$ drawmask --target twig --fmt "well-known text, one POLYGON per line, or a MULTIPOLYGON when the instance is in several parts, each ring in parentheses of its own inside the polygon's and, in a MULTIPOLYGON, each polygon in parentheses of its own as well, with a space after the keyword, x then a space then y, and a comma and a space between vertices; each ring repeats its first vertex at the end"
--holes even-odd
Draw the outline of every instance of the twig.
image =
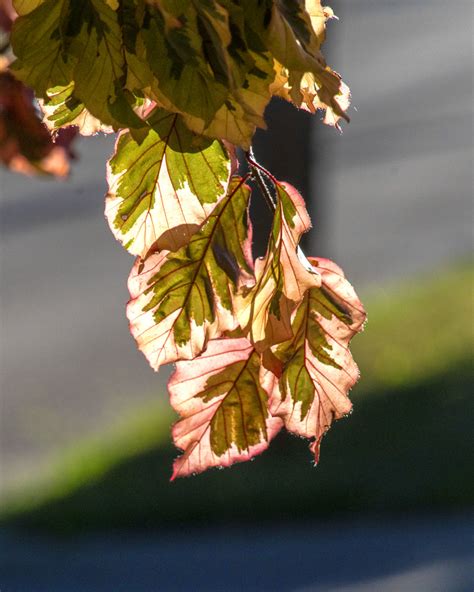
MULTIPOLYGON (((258 185, 261 192, 270 210, 274 213, 276 209, 276 202, 271 192, 266 183, 265 177, 270 179, 275 186, 278 183, 271 173, 256 161, 254 155, 252 147, 244 154, 251 170, 251 175, 258 185)), ((308 272, 319 275, 315 268, 310 262, 299 245, 297 247, 297 256, 303 266, 308 272)))
POLYGON ((276 209, 276 203, 274 198, 271 193, 271 192, 266 183, 264 174, 266 175, 274 181, 273 176, 256 161, 254 156, 252 147, 244 154, 251 170, 252 177, 256 182, 269 208, 274 213, 276 209))

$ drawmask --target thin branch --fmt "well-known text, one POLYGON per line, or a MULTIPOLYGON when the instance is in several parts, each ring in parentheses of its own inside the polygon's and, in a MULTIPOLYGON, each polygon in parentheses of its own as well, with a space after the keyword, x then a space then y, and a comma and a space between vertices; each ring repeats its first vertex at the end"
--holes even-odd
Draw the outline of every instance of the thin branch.
POLYGON ((251 147, 245 154, 246 159, 249 165, 251 171, 252 177, 257 184, 269 208, 274 213, 276 209, 276 202, 267 185, 264 174, 274 181, 273 176, 256 161, 251 147))
MULTIPOLYGON (((250 148, 245 154, 246 159, 251 171, 251 177, 256 181, 265 200, 270 210, 274 213, 276 209, 276 202, 266 182, 266 178, 270 179, 275 186, 277 183, 275 177, 261 165, 256 160, 251 146, 250 148)), ((299 245, 297 247, 297 255, 300 262, 307 271, 314 274, 319 274, 310 262, 299 245)))

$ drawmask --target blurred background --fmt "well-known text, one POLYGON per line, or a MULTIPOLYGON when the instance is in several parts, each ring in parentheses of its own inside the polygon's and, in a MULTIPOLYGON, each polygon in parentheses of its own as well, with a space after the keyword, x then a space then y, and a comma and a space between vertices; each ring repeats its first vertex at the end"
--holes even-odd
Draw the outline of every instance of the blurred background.
POLYGON ((341 20, 329 23, 327 59, 353 90, 352 120, 342 135, 279 101, 269 107, 269 132, 259 132, 255 144, 256 157, 279 177, 292 182, 305 194, 315 227, 304 243, 307 254, 333 258, 344 270, 366 306, 370 320, 352 348, 363 378, 353 391, 354 413, 334 426, 322 443, 321 463, 314 469, 306 442, 281 434, 266 453, 248 464, 168 483, 174 452, 168 431, 173 418, 167 402, 165 369, 156 375, 137 351, 125 320, 126 280, 133 261, 113 238, 103 217, 104 165, 114 146, 111 136, 80 140, 71 178, 65 182, 22 177, 0 170, 0 352, 1 424, 0 588, 6 592, 167 591, 368 591, 467 592, 473 589, 474 490, 472 420, 473 287, 472 242, 473 7, 469 0, 449 4, 436 0, 339 0, 330 3, 341 20))

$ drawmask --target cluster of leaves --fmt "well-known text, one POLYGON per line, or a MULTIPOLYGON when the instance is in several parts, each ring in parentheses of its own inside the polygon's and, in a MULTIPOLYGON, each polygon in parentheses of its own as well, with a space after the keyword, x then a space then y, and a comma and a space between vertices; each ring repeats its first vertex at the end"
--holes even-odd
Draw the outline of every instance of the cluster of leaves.
POLYGON ((69 160, 75 156, 70 145, 77 132, 76 128, 60 129, 53 135, 42 121, 41 115, 35 107, 32 90, 16 79, 8 69, 13 57, 9 41, 10 31, 16 15, 10 1, 0 0, 0 162, 15 171, 27 174, 43 173, 63 177, 69 173, 69 160))
POLYGON ((17 15, 10 38, 15 60, 6 74, 14 85, 26 84, 34 90, 49 130, 76 129, 83 135, 119 131, 115 151, 108 163, 109 190, 106 199, 106 217, 115 236, 137 258, 129 279, 131 298, 127 310, 132 334, 153 368, 176 362, 169 388, 172 405, 181 417, 173 429, 174 442, 184 452, 175 462, 173 476, 197 473, 211 466, 226 466, 259 454, 282 427, 312 440, 311 448, 317 459, 321 439, 333 420, 350 412, 348 393, 359 373, 347 347, 350 339, 362 327, 366 313, 339 267, 324 259, 306 259, 298 245, 301 235, 311 227, 303 199, 291 185, 278 181, 254 161, 250 148, 256 127, 265 128, 264 110, 274 95, 312 112, 323 111, 325 123, 338 127, 349 105, 349 91, 338 75, 327 66, 321 52, 326 22, 334 14, 315 0, 13 0, 17 15), (254 261, 252 254, 252 227, 248 214, 253 185, 257 184, 271 207, 273 219, 266 255, 254 261), (236 147, 244 150, 251 172, 239 177, 236 147))

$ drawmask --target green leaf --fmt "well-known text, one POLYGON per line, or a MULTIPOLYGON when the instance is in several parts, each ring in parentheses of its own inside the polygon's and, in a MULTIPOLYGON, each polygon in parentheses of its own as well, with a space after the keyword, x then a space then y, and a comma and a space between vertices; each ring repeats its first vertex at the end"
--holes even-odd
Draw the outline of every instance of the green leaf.
POLYGON ((251 252, 251 231, 248 213, 250 190, 241 179, 234 178, 229 187, 227 195, 217 204, 200 231, 194 234, 189 243, 175 252, 162 251, 149 256, 144 262, 137 260, 129 280, 129 289, 132 297, 127 309, 131 331, 139 347, 155 370, 164 364, 182 359, 192 359, 204 350, 208 341, 236 328, 236 321, 233 314, 233 299, 242 284, 251 282, 253 275, 251 252))
POLYGON ((320 49, 325 37, 325 25, 327 20, 334 16, 331 9, 323 8, 319 0, 308 0, 303 4, 297 0, 274 3, 271 18, 267 33, 266 41, 275 58, 276 79, 272 86, 272 92, 299 106, 314 112, 319 108, 325 111, 324 123, 338 127, 340 118, 348 120, 347 111, 350 101, 350 93, 348 87, 342 82, 341 77, 327 66, 320 49))
POLYGON ((50 130, 54 130, 69 126, 76 126, 81 134, 85 136, 93 135, 99 132, 109 133, 113 133, 113 128, 103 124, 86 109, 83 103, 74 96, 74 82, 64 87, 54 87, 47 90, 47 98, 39 101, 41 109, 44 115, 44 122, 50 130))
POLYGON ((33 88, 39 98, 48 99, 48 92, 58 87, 66 87, 70 92, 70 100, 84 105, 87 110, 103 124, 117 127, 140 126, 141 122, 133 110, 135 103, 133 95, 125 93, 126 67, 123 50, 123 38, 117 11, 108 3, 103 0, 85 0, 79 3, 68 0, 47 0, 15 21, 12 34, 12 45, 17 59, 12 68, 18 78, 33 88))
POLYGON ((189 2, 177 2, 172 7, 173 21, 171 25, 163 18, 163 14, 157 9, 150 8, 141 34, 146 48, 148 63, 157 81, 153 89, 155 97, 167 109, 191 115, 208 123, 226 99, 229 91, 222 81, 216 79, 202 51, 203 41, 198 30, 198 10, 189 2))
POLYGON ((248 334, 251 341, 260 352, 275 344, 286 340, 292 335, 291 324, 291 315, 295 307, 303 298, 305 291, 311 287, 320 287, 321 277, 317 271, 304 264, 298 250, 298 245, 301 235, 310 228, 310 220, 303 199, 293 187, 286 183, 276 183, 278 201, 266 255, 255 263, 255 284, 241 293, 236 300, 236 312, 242 329, 248 334))
POLYGON ((352 405, 347 395, 358 379, 358 369, 348 348, 351 338, 362 329, 366 316, 362 305, 349 282, 345 278, 341 269, 330 261, 323 259, 310 259, 322 277, 322 286, 307 291, 292 320, 293 338, 275 347, 272 353, 283 365, 281 377, 273 392, 270 404, 271 413, 282 418, 288 430, 298 435, 314 439, 310 447, 317 463, 321 440, 333 421, 345 416, 351 411, 352 405))
POLYGON ((105 213, 112 231, 118 240, 133 254, 144 257, 154 244, 155 249, 175 251, 188 242, 192 235, 211 212, 214 206, 226 193, 230 175, 235 166, 235 156, 230 157, 222 143, 201 138, 189 131, 183 122, 181 116, 158 109, 148 121, 149 127, 143 128, 135 140, 136 133, 122 132, 118 138, 115 153, 109 162, 108 171, 109 191, 107 195, 105 213))
POLYGON ((234 463, 248 460, 265 450, 282 425, 281 419, 273 417, 268 412, 268 395, 263 378, 259 355, 246 338, 234 339, 220 339, 209 342, 206 352, 194 360, 178 362, 168 385, 172 407, 183 418, 173 426, 173 440, 177 447, 183 450, 184 454, 175 460, 172 479, 201 472, 210 467, 227 467, 234 463))
POLYGON ((11 68, 17 78, 34 89, 38 97, 45 98, 49 88, 59 86, 66 86, 70 83, 74 61, 70 55, 66 56, 63 43, 62 30, 65 25, 64 14, 70 0, 46 0, 41 3, 37 2, 24 6, 24 15, 15 20, 11 36, 11 44, 17 60, 12 64, 11 68))
POLYGON ((103 123, 117 127, 141 126, 140 120, 133 111, 129 99, 122 90, 126 79, 123 49, 123 38, 117 12, 102 0, 85 0, 80 3, 71 2, 69 11, 68 33, 72 38, 70 50, 78 61, 74 69, 75 96, 82 101, 88 110, 103 123))
POLYGON ((271 98, 270 85, 274 77, 273 62, 268 54, 251 53, 255 61, 255 65, 246 75, 245 80, 241 88, 231 93, 225 102, 218 110, 206 128, 204 121, 191 117, 187 113, 184 117, 189 127, 198 133, 202 133, 210 137, 222 138, 245 149, 250 147, 252 139, 257 127, 265 129, 266 125, 263 116, 265 109, 271 98))

